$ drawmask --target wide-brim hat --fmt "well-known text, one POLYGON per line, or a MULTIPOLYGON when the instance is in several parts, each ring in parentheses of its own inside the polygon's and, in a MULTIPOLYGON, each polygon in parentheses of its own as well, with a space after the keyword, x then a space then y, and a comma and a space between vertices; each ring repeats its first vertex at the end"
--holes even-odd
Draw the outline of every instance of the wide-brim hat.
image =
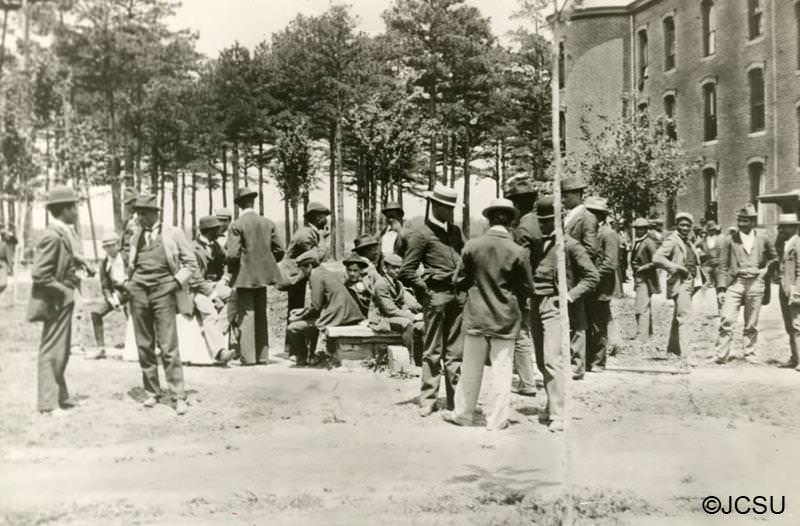
POLYGON ((594 196, 590 196, 585 200, 584 207, 593 212, 597 212, 607 214, 609 213, 608 204, 607 199, 600 197, 594 196))
POLYGON ((640 217, 635 219, 632 224, 633 229, 634 228, 650 228, 651 224, 650 223, 647 219, 643 218, 640 217))
POLYGON ((200 218, 198 222, 198 226, 200 230, 204 230, 213 228, 221 226, 221 224, 218 217, 214 216, 205 216, 200 218))
POLYGON ((694 223, 694 220, 693 215, 687 212, 680 212, 676 214, 675 218, 675 222, 676 224, 682 219, 686 219, 692 223, 694 223))
POLYGON ((561 188, 562 192, 576 191, 585 189, 588 185, 584 179, 580 176, 568 176, 561 181, 561 188))
POLYGON ((352 264, 357 264, 363 269, 368 267, 370 263, 367 259, 361 256, 356 253, 352 253, 346 257, 343 261, 343 263, 346 267, 352 264))
POLYGON ((103 246, 107 246, 112 245, 118 243, 120 239, 118 235, 115 233, 113 233, 106 236, 102 239, 101 244, 103 246))
POLYGON ((388 212, 398 212, 402 215, 404 215, 404 211, 402 206, 396 202, 388 202, 382 209, 380 213, 385 214, 388 212))
POLYGON ((153 195, 139 195, 136 200, 133 206, 134 209, 142 209, 161 210, 161 207, 159 206, 157 196, 153 195))
POLYGON ((535 211, 537 219, 551 219, 555 217, 554 200, 553 196, 546 196, 536 201, 535 206, 535 211))
POLYGON ((256 190, 244 187, 246 188, 240 188, 237 192, 234 201, 236 203, 247 198, 253 197, 257 197, 258 193, 256 190))
POLYGON ((778 225, 800 225, 800 220, 798 220, 798 215, 795 213, 780 213, 778 219, 778 225))
POLYGON ((354 251, 359 253, 365 249, 373 246, 380 245, 377 239, 371 236, 361 236, 354 241, 354 251))
POLYGON ((138 197, 138 193, 134 189, 130 188, 125 188, 123 196, 123 203, 128 206, 136 201, 138 197))
POLYGON ((58 186, 51 189, 48 193, 46 206, 49 206, 57 204, 64 204, 77 203, 80 201, 80 197, 74 189, 66 186, 58 186))
POLYGON ((319 255, 316 249, 312 249, 303 253, 296 258, 295 261, 298 266, 308 264, 312 264, 313 266, 317 266, 320 264, 320 260, 319 255))
POLYGON ((397 267, 401 267, 403 263, 403 258, 396 254, 392 253, 390 254, 386 254, 383 259, 384 264, 388 264, 397 267))
POLYGON ((331 213, 330 209, 321 203, 317 202, 310 202, 306 209, 305 216, 308 217, 312 215, 317 214, 330 215, 331 213))
POLYGON ((488 219, 493 212, 497 212, 502 211, 511 213, 515 218, 519 216, 519 211, 515 208, 512 202, 509 199, 502 198, 493 200, 482 212, 482 215, 488 219))
POLYGON ((758 211, 752 203, 747 203, 744 207, 736 211, 736 218, 743 217, 747 217, 749 218, 758 216, 758 211))
POLYGON ((230 220, 233 216, 231 209, 227 208, 219 208, 215 210, 214 214, 218 219, 223 218, 230 220))
POLYGON ((458 205, 458 193, 453 189, 441 184, 436 184, 433 190, 425 192, 426 199, 454 208, 458 205))

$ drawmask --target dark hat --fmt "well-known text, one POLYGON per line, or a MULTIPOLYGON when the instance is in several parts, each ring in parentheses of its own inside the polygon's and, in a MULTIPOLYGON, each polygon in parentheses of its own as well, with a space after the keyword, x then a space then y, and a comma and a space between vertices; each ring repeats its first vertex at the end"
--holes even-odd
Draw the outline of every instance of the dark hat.
POLYGON ((321 203, 317 202, 311 202, 307 207, 305 215, 307 217, 313 214, 319 214, 330 215, 331 213, 330 209, 321 203))
POLYGON ((219 208, 215 210, 214 215, 219 219, 224 218, 229 220, 231 219, 233 215, 231 209, 227 208, 219 208))
POLYGON ((138 196, 133 206, 134 209, 148 209, 159 210, 161 209, 158 203, 157 196, 143 194, 138 196))
POLYGON ((537 191, 527 176, 513 178, 508 180, 505 195, 506 198, 512 199, 516 197, 529 196, 537 195, 537 191))
POLYGON ((343 260, 343 263, 346 267, 352 264, 357 264, 363 269, 368 267, 370 263, 368 260, 362 257, 356 253, 351 253, 348 257, 343 260))
POLYGON ((392 253, 390 254, 386 254, 383 259, 384 264, 388 264, 397 267, 401 267, 403 263, 403 258, 396 254, 392 253))
POLYGON ((512 202, 508 199, 501 198, 493 200, 482 212, 482 215, 488 219, 491 213, 497 211, 503 211, 511 213, 515 218, 518 216, 519 212, 514 206, 512 202))
POLYGON ((53 188, 48 192, 46 205, 48 206, 56 204, 78 203, 80 199, 76 191, 70 187, 64 186, 58 186, 53 188))
POLYGON ((307 264, 310 264, 315 267, 320 265, 318 253, 316 249, 312 249, 303 253, 295 259, 297 265, 299 266, 307 264))
POLYGON ((680 212, 676 214, 675 218, 675 222, 676 224, 682 219, 686 219, 690 221, 692 223, 694 223, 694 220, 693 215, 687 212, 680 212))
POLYGON ((644 218, 639 217, 634 220, 632 224, 633 229, 634 228, 650 228, 650 221, 644 218))
POLYGON ((129 205, 136 201, 138 194, 133 188, 125 188, 124 192, 123 201, 124 205, 129 205))
POLYGON ((361 236, 354 241, 354 251, 359 253, 366 248, 374 246, 379 244, 378 239, 368 235, 364 235, 366 236, 361 236))
POLYGON ((540 219, 550 219, 554 218, 555 214, 554 209, 554 200, 553 196, 546 196, 536 201, 535 206, 536 216, 540 219))
POLYGON ((198 225, 200 230, 204 230, 219 227, 221 224, 216 216, 204 216, 199 219, 198 225))
POLYGON ((608 206, 607 199, 601 197, 593 196, 589 196, 585 201, 584 206, 591 211, 603 213, 608 214, 609 212, 608 206))
POLYGON ((111 233, 103 238, 101 242, 102 246, 106 246, 116 244, 120 240, 119 236, 115 233, 111 233))
POLYGON ((237 203, 245 198, 254 197, 258 196, 258 192, 252 189, 245 187, 238 189, 235 197, 233 202, 237 203))
POLYGON ((441 184, 436 184, 433 190, 425 192, 425 197, 430 201, 434 201, 450 207, 457 207, 458 195, 456 191, 448 187, 441 184))
POLYGON ((721 228, 712 220, 708 220, 705 225, 706 231, 710 232, 714 231, 719 232, 721 232, 721 228))
POLYGON ((736 214, 737 218, 740 217, 757 217, 758 213, 755 207, 752 203, 747 203, 743 208, 737 210, 736 214))
POLYGON ((584 189, 588 186, 583 177, 579 176, 568 176, 561 181, 561 188, 562 192, 575 191, 584 189))
POLYGON ((404 215, 404 211, 402 207, 399 203, 395 202, 388 202, 382 209, 380 213, 385 214, 388 212, 399 212, 402 217, 404 215))

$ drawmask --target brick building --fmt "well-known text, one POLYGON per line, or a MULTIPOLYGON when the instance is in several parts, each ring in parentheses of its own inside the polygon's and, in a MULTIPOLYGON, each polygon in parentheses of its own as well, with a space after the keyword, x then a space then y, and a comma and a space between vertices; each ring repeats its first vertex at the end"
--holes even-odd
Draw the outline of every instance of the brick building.
MULTIPOLYGON (((700 160, 702 167, 689 183, 686 193, 678 196, 677 208, 691 212, 697 217, 715 217, 725 225, 733 223, 735 210, 761 194, 800 188, 800 0, 585 0, 563 27, 564 82, 562 88, 562 107, 568 151, 581 148, 581 126, 597 126, 597 116, 617 117, 634 111, 647 111, 651 118, 665 116, 674 120, 677 135, 691 159, 700 160)), ((771 205, 760 205, 760 224, 773 224, 776 212, 771 205)))

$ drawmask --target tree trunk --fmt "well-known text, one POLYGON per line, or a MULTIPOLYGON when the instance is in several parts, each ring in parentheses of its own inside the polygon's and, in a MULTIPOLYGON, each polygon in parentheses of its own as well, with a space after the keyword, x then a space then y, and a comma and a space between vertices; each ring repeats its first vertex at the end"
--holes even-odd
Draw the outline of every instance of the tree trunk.
MULTIPOLYGON (((47 194, 49 190, 50 186, 50 175, 52 163, 51 163, 50 140, 50 135, 49 131, 45 131, 45 145, 46 149, 45 156, 46 161, 45 174, 45 194, 47 194)), ((49 226, 49 215, 46 209, 44 211, 45 226, 49 226)), ((0 193, 2 193, 2 188, 0 185, 0 193)))
POLYGON ((165 217, 165 183, 166 175, 162 169, 160 176, 160 203, 162 222, 165 217))
POLYGON ((178 189, 178 175, 176 171, 173 175, 171 183, 171 188, 172 208, 173 212, 172 225, 176 227, 178 226, 179 213, 178 206, 179 208, 178 189))
POLYGON ((152 143, 151 148, 150 176, 150 193, 154 195, 158 194, 159 184, 159 168, 158 153, 156 145, 152 143))
POLYGON ((396 187, 396 200, 402 209, 403 206, 403 180, 401 174, 397 174, 396 187))
POLYGON ((208 205, 208 215, 213 215, 213 175, 209 173, 207 177, 208 205))
POLYGON ((284 223, 285 221, 284 227, 286 243, 287 248, 291 240, 292 234, 292 228, 290 214, 290 209, 289 202, 284 193, 284 223))
POLYGON ((450 138, 449 134, 443 134, 442 147, 442 183, 447 184, 449 180, 448 175, 448 157, 450 138))
POLYGON ((222 148, 222 159, 221 157, 222 165, 221 181, 222 191, 222 207, 228 207, 227 188, 228 179, 227 166, 227 148, 223 143, 222 148))
MULTIPOLYGON (((231 174, 232 178, 231 183, 234 200, 240 188, 240 171, 239 144, 235 142, 233 145, 232 156, 232 165, 231 174)), ((234 206, 233 213, 234 219, 238 218, 239 212, 238 207, 234 206)))
POLYGON ((364 166, 363 155, 359 153, 359 157, 356 170, 356 194, 357 206, 356 213, 357 231, 357 236, 363 235, 364 227, 364 190, 365 192, 364 183, 364 166))
POLYGON ((192 238, 195 239, 197 232, 197 211, 196 207, 197 205, 196 200, 197 174, 195 170, 193 170, 191 180, 191 218, 192 238))
MULTIPOLYGON (((181 212, 180 217, 180 223, 181 229, 185 232, 186 205, 185 198, 186 187, 185 183, 186 183, 185 171, 182 170, 181 173, 180 198, 180 208, 181 212)), ((194 190, 192 190, 192 194, 194 197, 194 190)))
POLYGON ((502 182, 501 152, 501 142, 499 139, 496 144, 495 159, 495 166, 496 188, 496 198, 500 198, 501 194, 502 182))
POLYGON ((294 200, 291 207, 292 219, 292 225, 295 232, 300 226, 299 216, 298 211, 299 206, 296 200, 294 200))
POLYGON ((436 134, 432 133, 430 141, 429 162, 429 179, 428 190, 433 190, 434 187, 437 181, 436 166, 436 134))
POLYGON ((261 215, 264 215, 264 185, 263 162, 263 142, 259 141, 258 177, 259 207, 259 211, 261 215))
POLYGON ((463 234, 466 239, 470 239, 470 159, 471 149, 469 131, 465 131, 464 148, 463 179, 463 203, 462 228, 463 234))
MULTIPOLYGON (((91 186, 88 178, 86 175, 86 170, 84 166, 83 169, 84 180, 86 191, 86 203, 89 219, 91 239, 92 239, 93 254, 95 260, 99 260, 99 256, 97 244, 97 240, 91 200, 91 186)), ((81 241, 81 237, 79 232, 79 241, 81 241)))
POLYGON ((337 115, 335 140, 336 148, 336 204, 337 208, 336 221, 336 252, 335 256, 338 260, 344 253, 345 231, 344 194, 344 189, 342 165, 342 150, 341 121, 337 115))
POLYGON ((455 188, 456 180, 456 174, 457 152, 457 141, 455 135, 451 135, 451 150, 450 161, 451 165, 450 172, 450 180, 449 185, 451 188, 455 188))

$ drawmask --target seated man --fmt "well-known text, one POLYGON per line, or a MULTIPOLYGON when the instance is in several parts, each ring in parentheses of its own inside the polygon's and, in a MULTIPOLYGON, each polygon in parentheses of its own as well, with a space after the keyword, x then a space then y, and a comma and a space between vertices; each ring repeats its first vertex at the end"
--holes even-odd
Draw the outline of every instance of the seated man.
POLYGON ((381 278, 380 269, 382 264, 381 259, 380 244, 376 238, 367 235, 357 239, 353 251, 356 255, 366 259, 367 265, 362 275, 362 279, 365 285, 371 294, 375 287, 376 282, 381 278))
POLYGON ((369 325, 375 332, 385 332, 394 331, 401 332, 403 336, 403 342, 415 364, 420 365, 422 358, 422 346, 416 343, 421 341, 424 330, 422 308, 411 293, 405 289, 397 278, 399 272, 402 265, 402 258, 395 254, 386 254, 383 260, 384 275, 377 281, 373 292, 369 315, 369 325))
POLYGON ((102 246, 106 254, 99 267, 99 277, 103 300, 102 304, 91 312, 91 318, 96 348, 95 352, 86 354, 86 359, 100 359, 106 357, 106 353, 104 333, 104 317, 114 311, 121 312, 127 319, 128 315, 126 304, 129 296, 123 285, 127 278, 126 272, 127 264, 127 259, 120 250, 119 236, 112 234, 102 240, 102 246))
POLYGON ((319 333, 329 327, 355 325, 365 319, 358 306, 339 276, 320 265, 316 250, 310 250, 300 255, 296 260, 297 265, 301 272, 308 276, 311 292, 311 303, 307 308, 290 311, 286 337, 286 342, 289 354, 294 355, 298 366, 305 366, 308 362, 310 349, 315 349, 319 333))
POLYGON ((352 254, 342 261, 345 266, 346 274, 345 285, 351 295, 358 305, 362 314, 366 319, 371 302, 371 292, 364 283, 363 276, 369 265, 368 260, 356 254, 352 254))

